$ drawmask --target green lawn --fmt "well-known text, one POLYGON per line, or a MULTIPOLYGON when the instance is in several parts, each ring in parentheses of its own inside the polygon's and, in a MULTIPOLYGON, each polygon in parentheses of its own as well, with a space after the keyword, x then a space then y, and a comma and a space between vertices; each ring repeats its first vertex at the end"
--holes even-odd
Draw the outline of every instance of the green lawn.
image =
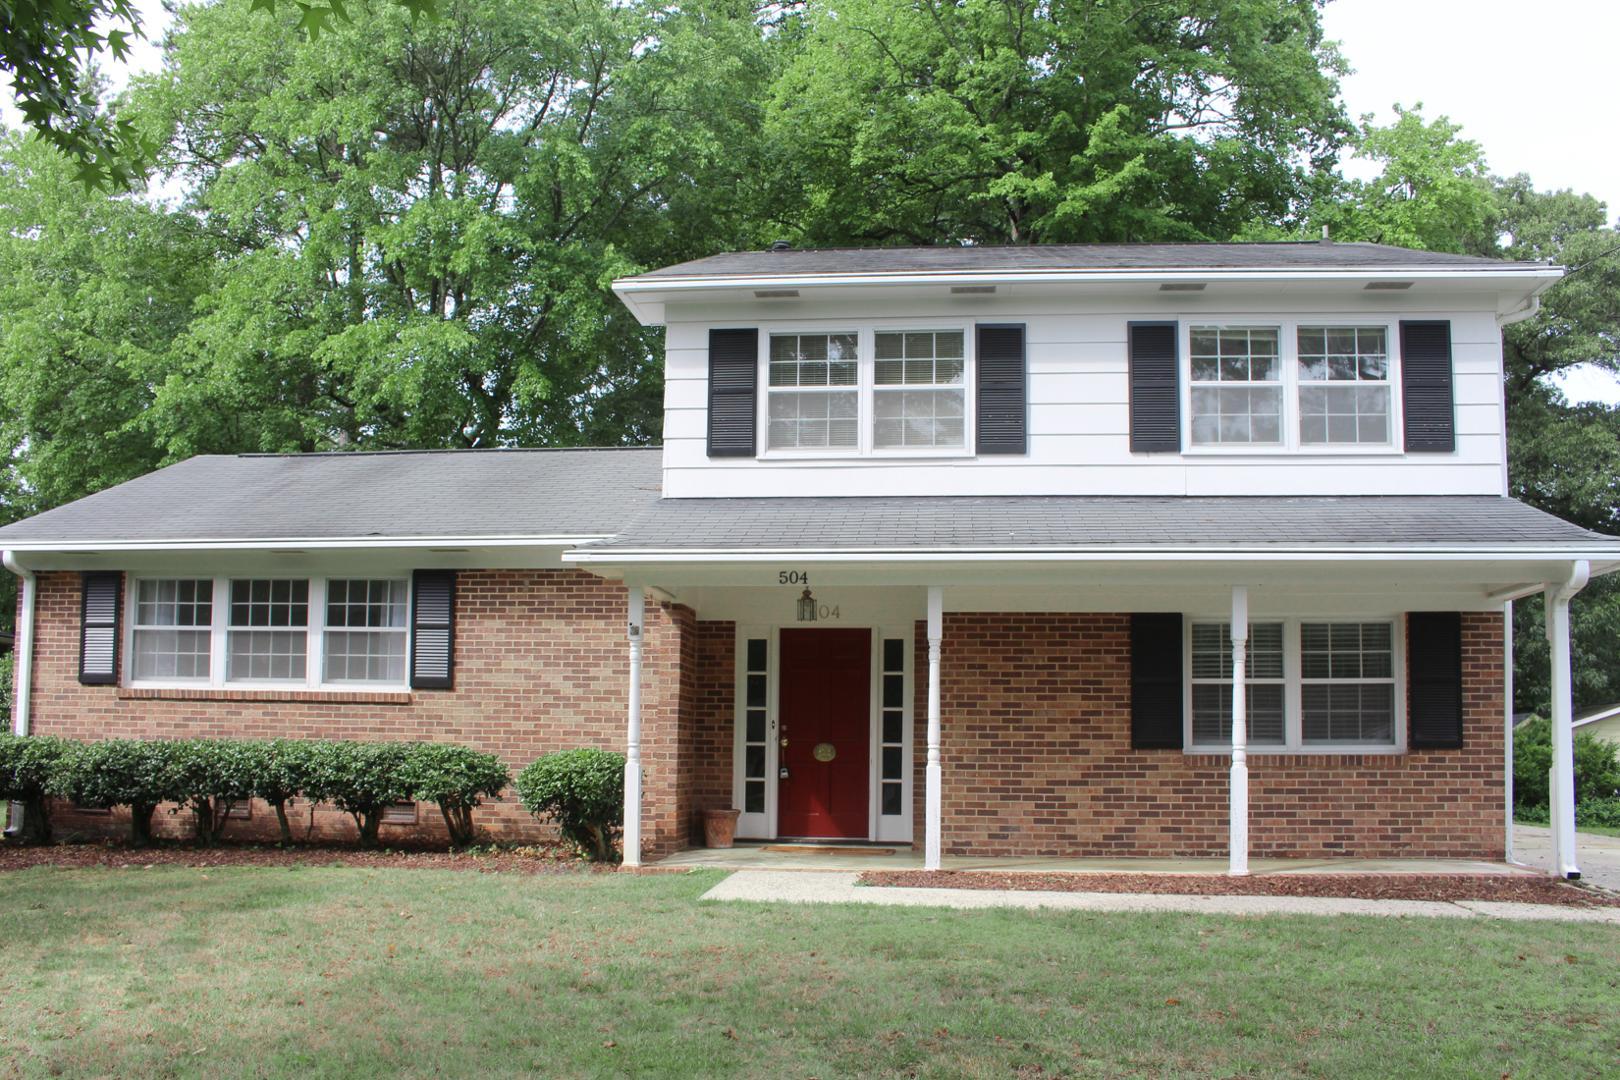
POLYGON ((0 1075, 237 1076, 511 1075, 531 1071, 553 1076, 1155 1076, 1601 1075, 1620 1060, 1620 927, 1483 921, 1142 916, 696 904, 717 876, 545 876, 419 870, 158 868, 147 870, 28 870, 0 875, 0 1075))
MULTIPOLYGON (((1620 837, 1620 827, 1614 827, 1591 825, 1578 825, 1577 830, 1577 835, 1584 834, 1600 835, 1610 837, 1620 837)), ((1517 824, 1526 824, 1544 828, 1550 828, 1547 822, 1524 821, 1519 819, 1515 819, 1517 824)))

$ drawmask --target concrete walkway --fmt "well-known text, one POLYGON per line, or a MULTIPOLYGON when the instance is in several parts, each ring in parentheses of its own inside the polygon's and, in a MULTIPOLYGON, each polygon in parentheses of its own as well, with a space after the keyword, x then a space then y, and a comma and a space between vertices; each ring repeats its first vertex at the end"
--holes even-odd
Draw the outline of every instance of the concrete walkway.
MULTIPOLYGON (((1577 831, 1576 847, 1578 864, 1585 882, 1615 891, 1620 891, 1620 838, 1577 831)), ((1545 872, 1550 872, 1552 864, 1552 845, 1551 830, 1547 827, 1516 824, 1514 828, 1514 855, 1517 861, 1545 872)))
POLYGON ((1457 902, 1343 899, 1284 896, 1216 896, 879 887, 858 886, 856 871, 745 870, 735 872, 705 893, 701 900, 789 903, 843 903, 971 909, 1004 908, 1102 912, 1168 912, 1221 915, 1356 915, 1592 922, 1620 925, 1620 908, 1584 908, 1478 901, 1457 902))

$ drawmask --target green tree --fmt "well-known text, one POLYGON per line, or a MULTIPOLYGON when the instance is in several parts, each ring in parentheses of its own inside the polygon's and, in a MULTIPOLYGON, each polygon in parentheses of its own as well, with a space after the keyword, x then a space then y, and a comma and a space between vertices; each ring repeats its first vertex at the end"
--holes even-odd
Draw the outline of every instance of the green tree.
POLYGON ((751 171, 746 150, 758 119, 737 88, 768 80, 763 41, 746 5, 706 2, 674 9, 649 3, 534 4, 517 0, 455 0, 433 21, 415 21, 397 8, 375 13, 365 25, 339 24, 302 48, 290 13, 266 20, 240 0, 180 12, 165 73, 137 88, 132 107, 167 134, 164 164, 190 191, 184 208, 219 245, 220 275, 177 342, 147 418, 157 442, 173 457, 223 445, 266 450, 304 450, 336 446, 439 447, 645 442, 657 437, 661 396, 656 335, 638 326, 606 288, 611 279, 654 262, 727 245, 716 234, 735 234, 751 171))
POLYGON ((1286 218, 1312 191, 1312 170, 1328 170, 1347 125, 1336 93, 1343 62, 1323 36, 1314 0, 1198 0, 1170 6, 1130 0, 848 0, 835 5, 810 5, 801 27, 804 43, 771 93, 768 127, 775 191, 772 211, 785 228, 812 242, 905 243, 1108 241, 1228 238, 1246 222, 1286 218))

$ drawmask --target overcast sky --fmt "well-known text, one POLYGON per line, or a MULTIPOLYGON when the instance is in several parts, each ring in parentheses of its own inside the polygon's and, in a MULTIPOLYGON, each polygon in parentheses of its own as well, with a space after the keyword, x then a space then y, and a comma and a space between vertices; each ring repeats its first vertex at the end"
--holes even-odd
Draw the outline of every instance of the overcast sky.
MULTIPOLYGON (((1409 107, 1421 103, 1428 118, 1446 114, 1483 147, 1493 171, 1504 176, 1526 171, 1539 188, 1571 188, 1596 195, 1608 202, 1612 222, 1620 208, 1620 143, 1608 122, 1613 94, 1614 49, 1620 38, 1620 0, 1332 0, 1323 16, 1328 37, 1338 41, 1354 72, 1341 84, 1351 116, 1374 112, 1377 123, 1389 122, 1395 102, 1409 107)), ((159 0, 138 0, 149 40, 137 44, 132 66, 138 70, 153 70, 159 61, 156 45, 168 20, 159 0)), ((1620 400, 1620 385, 1603 373, 1579 373, 1565 383, 1571 397, 1620 400)), ((0 112, 8 126, 18 123, 7 93, 0 112)), ((128 72, 109 72, 120 85, 128 72)))

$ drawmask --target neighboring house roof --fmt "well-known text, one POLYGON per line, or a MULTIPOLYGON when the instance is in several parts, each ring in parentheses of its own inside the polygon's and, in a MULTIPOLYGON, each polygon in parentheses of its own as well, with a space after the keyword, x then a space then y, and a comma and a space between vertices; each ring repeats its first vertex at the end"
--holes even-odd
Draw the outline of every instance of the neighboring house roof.
POLYGON ((657 449, 516 450, 199 456, 1 529, 0 547, 38 543, 86 545, 173 541, 276 541, 452 538, 461 539, 565 538, 569 541, 613 535, 630 515, 658 500, 662 453, 657 449))
POLYGON ((1578 728, 1612 718, 1620 715, 1620 703, 1604 706, 1584 712, 1573 720, 1572 727, 1578 728))
POLYGON ((798 249, 728 252, 653 270, 619 282, 665 282, 684 279, 724 277, 764 277, 915 273, 1000 273, 1026 271, 1312 271, 1549 271, 1549 264, 1509 261, 1356 242, 1289 241, 1252 243, 1175 243, 798 249))
POLYGON ((665 499, 643 507, 616 537, 586 546, 587 555, 647 550, 668 551, 973 551, 1182 549, 1204 551, 1239 548, 1382 549, 1550 548, 1602 544, 1611 558, 1620 553, 1620 539, 1593 533, 1509 498, 1494 496, 1320 496, 1298 497, 1081 496, 935 497, 876 497, 665 499))

